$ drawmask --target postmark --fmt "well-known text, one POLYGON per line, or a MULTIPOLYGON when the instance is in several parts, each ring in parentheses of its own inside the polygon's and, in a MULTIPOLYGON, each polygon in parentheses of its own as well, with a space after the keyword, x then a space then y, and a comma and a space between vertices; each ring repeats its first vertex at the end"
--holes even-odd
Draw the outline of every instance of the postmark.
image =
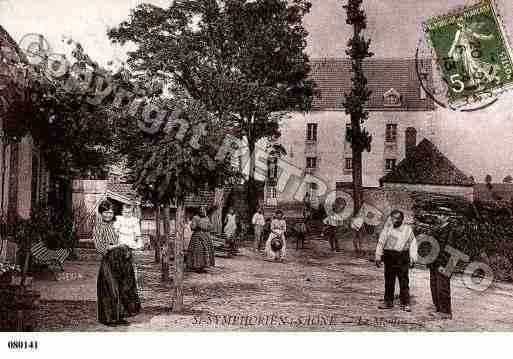
POLYGON ((441 16, 432 17, 424 21, 422 25, 426 42, 435 59, 442 84, 448 104, 452 107, 457 108, 489 102, 505 91, 513 88, 513 61, 506 34, 496 7, 492 0, 484 0, 474 5, 461 8, 441 16))

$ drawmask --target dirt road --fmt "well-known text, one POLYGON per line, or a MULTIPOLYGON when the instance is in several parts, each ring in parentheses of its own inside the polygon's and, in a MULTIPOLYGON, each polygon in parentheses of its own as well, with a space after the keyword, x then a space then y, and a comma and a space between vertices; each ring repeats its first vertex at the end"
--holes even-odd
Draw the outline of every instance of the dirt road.
POLYGON ((161 284, 159 267, 152 263, 152 252, 140 253, 137 260, 144 277, 142 289, 143 312, 130 320, 131 326, 111 328, 96 323, 96 274, 99 264, 95 262, 76 262, 67 264, 67 271, 80 272, 83 278, 79 280, 57 282, 41 281, 34 284, 42 293, 43 304, 40 313, 40 328, 44 331, 98 331, 195 330, 314 330, 318 331, 351 330, 379 331, 486 330, 513 330, 513 315, 510 310, 513 297, 513 286, 508 284, 495 284, 485 292, 477 292, 465 287, 459 277, 452 278, 454 320, 436 320, 429 315, 432 308, 429 290, 429 273, 423 268, 412 269, 411 275, 412 313, 403 312, 398 307, 385 311, 377 309, 383 295, 383 268, 377 268, 367 259, 356 258, 350 250, 350 245, 347 241, 342 252, 336 253, 329 251, 327 243, 323 241, 307 242, 308 249, 296 251, 290 242, 287 261, 283 263, 266 262, 259 254, 242 247, 240 255, 233 258, 217 258, 216 267, 205 274, 187 273, 185 279, 185 311, 181 314, 170 313, 172 284, 161 284))

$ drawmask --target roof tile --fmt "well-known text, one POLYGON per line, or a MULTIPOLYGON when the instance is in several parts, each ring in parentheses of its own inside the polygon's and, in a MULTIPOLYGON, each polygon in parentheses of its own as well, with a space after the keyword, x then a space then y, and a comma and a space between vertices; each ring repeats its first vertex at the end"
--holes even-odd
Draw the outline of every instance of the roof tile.
MULTIPOLYGON (((367 106, 368 110, 421 111, 434 110, 434 104, 431 98, 420 99, 420 83, 416 70, 416 63, 414 59, 368 59, 363 62, 363 66, 368 82, 368 86, 372 93, 367 106), (402 95, 402 105, 398 107, 388 107, 383 104, 383 94, 392 88, 396 90, 402 95)), ((313 104, 313 110, 343 109, 344 94, 350 92, 352 72, 351 67, 351 60, 346 58, 335 59, 331 58, 324 59, 311 59, 311 68, 310 79, 314 80, 320 92, 319 96, 315 96, 313 104)), ((428 81, 432 81, 432 64, 430 59, 421 59, 418 64, 428 72, 428 81)))
POLYGON ((457 168, 446 156, 439 151, 433 143, 424 138, 417 146, 412 154, 401 161, 393 171, 381 178, 381 183, 397 183, 418 184, 441 185, 464 186, 472 186, 474 181, 457 168))

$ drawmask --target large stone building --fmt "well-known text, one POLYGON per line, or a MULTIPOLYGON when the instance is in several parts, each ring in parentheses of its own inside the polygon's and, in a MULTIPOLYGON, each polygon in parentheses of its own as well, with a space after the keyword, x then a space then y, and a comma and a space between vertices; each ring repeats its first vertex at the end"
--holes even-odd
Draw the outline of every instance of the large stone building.
MULTIPOLYGON (((315 199, 326 191, 335 190, 337 183, 352 182, 352 158, 351 145, 346 139, 346 129, 350 124, 350 117, 345 113, 343 105, 344 93, 349 93, 351 86, 351 63, 349 59, 321 59, 312 61, 312 71, 310 76, 317 84, 320 94, 314 99, 312 112, 306 113, 294 113, 282 123, 280 130, 282 135, 279 141, 287 151, 286 157, 281 159, 288 165, 296 167, 311 180, 290 186, 285 187, 277 185, 276 177, 280 175, 283 165, 273 165, 271 159, 269 164, 265 197, 266 204, 294 202, 307 196, 315 203, 315 199)), ((437 139, 437 121, 434 103, 421 86, 419 76, 429 83, 432 81, 432 61, 419 59, 418 68, 414 59, 373 59, 364 61, 364 70, 368 79, 368 85, 372 93, 367 105, 370 115, 364 126, 372 137, 371 152, 363 152, 363 185, 367 187, 379 187, 379 179, 392 170, 404 158, 408 148, 413 149, 420 140, 427 138, 436 143, 437 139)))

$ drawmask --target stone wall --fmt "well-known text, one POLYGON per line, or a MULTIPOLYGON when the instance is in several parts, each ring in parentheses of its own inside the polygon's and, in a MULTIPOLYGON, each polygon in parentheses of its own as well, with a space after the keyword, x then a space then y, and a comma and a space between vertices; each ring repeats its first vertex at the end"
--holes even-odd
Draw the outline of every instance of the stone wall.
POLYGON ((384 183, 384 188, 400 190, 411 191, 416 191, 434 193, 449 195, 461 196, 470 201, 474 201, 474 190, 473 186, 444 186, 436 185, 414 184, 388 183, 384 183))

